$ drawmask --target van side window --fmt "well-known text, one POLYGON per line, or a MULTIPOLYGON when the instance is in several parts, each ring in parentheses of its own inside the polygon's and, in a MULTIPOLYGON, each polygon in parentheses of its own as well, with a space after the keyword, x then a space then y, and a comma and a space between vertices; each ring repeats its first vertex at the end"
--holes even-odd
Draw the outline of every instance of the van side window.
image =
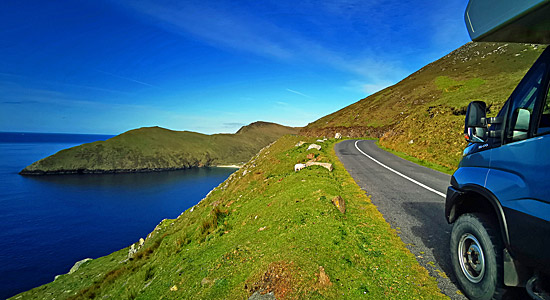
POLYGON ((520 86, 518 86, 511 100, 511 106, 508 115, 508 119, 506 132, 506 142, 512 142, 522 140, 529 137, 529 130, 533 117, 532 117, 536 102, 542 88, 542 80, 546 70, 546 64, 540 64, 537 68, 532 70, 528 76, 522 82, 520 86))
POLYGON ((550 132, 550 88, 549 88, 543 105, 541 108, 541 116, 537 130, 537 134, 541 134, 550 132))

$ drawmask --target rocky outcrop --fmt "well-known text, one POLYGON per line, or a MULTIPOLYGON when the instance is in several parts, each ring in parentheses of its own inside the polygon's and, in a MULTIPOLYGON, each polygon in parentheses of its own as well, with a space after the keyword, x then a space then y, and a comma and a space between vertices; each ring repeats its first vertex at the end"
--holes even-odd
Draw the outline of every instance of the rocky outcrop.
MULTIPOLYGON (((85 258, 85 259, 78 261, 73 265, 67 274, 72 274, 74 273, 85 263, 92 260, 92 258, 85 258)), ((54 281, 58 279, 61 275, 57 275, 56 277, 55 275, 54 281)))
POLYGON ((335 207, 343 214, 345 214, 346 210, 345 202, 343 198, 340 196, 336 196, 331 200, 335 207))
POLYGON ((189 169, 195 167, 206 167, 209 165, 199 164, 195 166, 191 165, 187 165, 180 168, 151 168, 129 169, 88 169, 62 170, 64 169, 48 171, 50 170, 34 170, 25 168, 18 173, 21 175, 35 176, 46 175, 60 175, 83 174, 108 174, 131 173, 147 173, 156 172, 173 171, 189 169))
POLYGON ((297 172, 303 169, 304 168, 312 166, 320 166, 327 169, 328 171, 332 171, 333 169, 333 165, 330 163, 325 163, 319 162, 309 161, 304 164, 300 163, 299 164, 295 164, 294 169, 295 172, 297 172))
POLYGON ((317 150, 321 150, 321 146, 320 146, 316 144, 312 144, 308 146, 307 150, 315 149, 317 150))
POLYGON ((134 255, 140 250, 143 245, 144 245, 145 241, 143 238, 140 238, 138 242, 131 245, 129 250, 127 258, 129 259, 133 259, 134 255))

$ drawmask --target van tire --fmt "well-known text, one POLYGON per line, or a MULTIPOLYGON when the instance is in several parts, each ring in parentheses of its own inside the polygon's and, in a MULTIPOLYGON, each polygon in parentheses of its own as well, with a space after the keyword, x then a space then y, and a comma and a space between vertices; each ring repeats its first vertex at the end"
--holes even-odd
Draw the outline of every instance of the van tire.
POLYGON ((451 234, 450 245, 452 265, 459 284, 466 296, 471 299, 480 300, 501 299, 504 292, 503 275, 502 243, 498 228, 488 215, 474 213, 461 215, 454 224, 451 234))

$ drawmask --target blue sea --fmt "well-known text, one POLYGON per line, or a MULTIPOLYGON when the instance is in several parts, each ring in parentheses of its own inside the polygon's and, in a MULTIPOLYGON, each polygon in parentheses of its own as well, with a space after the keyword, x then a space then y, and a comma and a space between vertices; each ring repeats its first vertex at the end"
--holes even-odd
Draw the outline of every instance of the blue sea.
POLYGON ((127 174, 81 175, 56 175, 37 177, 20 176, 17 172, 33 162, 63 149, 84 143, 107 139, 113 136, 98 135, 18 133, 0 133, 0 300, 51 281, 56 275, 67 273, 76 261, 86 258, 97 258, 126 247, 144 237, 164 218, 175 218, 182 212, 196 204, 213 188, 225 180, 236 169, 220 168, 197 168, 179 171, 127 174))

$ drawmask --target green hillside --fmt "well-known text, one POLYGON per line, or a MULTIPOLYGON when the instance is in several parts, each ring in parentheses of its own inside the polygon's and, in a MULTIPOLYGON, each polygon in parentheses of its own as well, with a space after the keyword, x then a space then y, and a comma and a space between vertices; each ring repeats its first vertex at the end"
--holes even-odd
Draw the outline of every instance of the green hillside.
POLYGON ((262 148, 284 135, 296 133, 299 129, 266 122, 256 122, 241 128, 236 134, 220 134, 208 135, 185 131, 174 131, 158 127, 141 128, 129 131, 107 140, 90 143, 63 150, 53 155, 33 163, 22 170, 20 174, 29 175, 56 174, 65 173, 95 173, 153 171, 230 164, 241 164, 247 161, 262 148))
POLYGON ((463 127, 466 108, 470 101, 479 100, 486 101, 492 114, 497 113, 528 69, 544 49, 542 46, 525 44, 483 43, 469 43, 442 58, 428 65, 396 84, 318 120, 305 127, 301 133, 311 136, 333 136, 336 132, 353 137, 370 136, 380 138, 380 144, 385 147, 451 169, 456 168, 463 149, 466 144, 463 137, 463 127))
POLYGON ((286 136, 261 151, 193 208, 186 211, 174 220, 164 220, 149 234, 140 248, 139 243, 106 256, 83 263, 75 272, 61 276, 51 283, 15 296, 11 299, 245 299, 257 291, 272 292, 278 299, 444 299, 434 279, 422 268, 361 189, 354 182, 334 153, 334 139, 321 143, 321 151, 307 150, 309 143, 296 146, 300 140, 311 142, 316 139, 291 136, 286 136), (294 172, 294 164, 308 161, 313 155, 316 161, 333 163, 333 172, 319 166, 308 167, 298 172, 294 172), (345 214, 330 201, 339 195, 345 202, 345 214), (131 248, 138 249, 129 259, 128 253, 131 248))

